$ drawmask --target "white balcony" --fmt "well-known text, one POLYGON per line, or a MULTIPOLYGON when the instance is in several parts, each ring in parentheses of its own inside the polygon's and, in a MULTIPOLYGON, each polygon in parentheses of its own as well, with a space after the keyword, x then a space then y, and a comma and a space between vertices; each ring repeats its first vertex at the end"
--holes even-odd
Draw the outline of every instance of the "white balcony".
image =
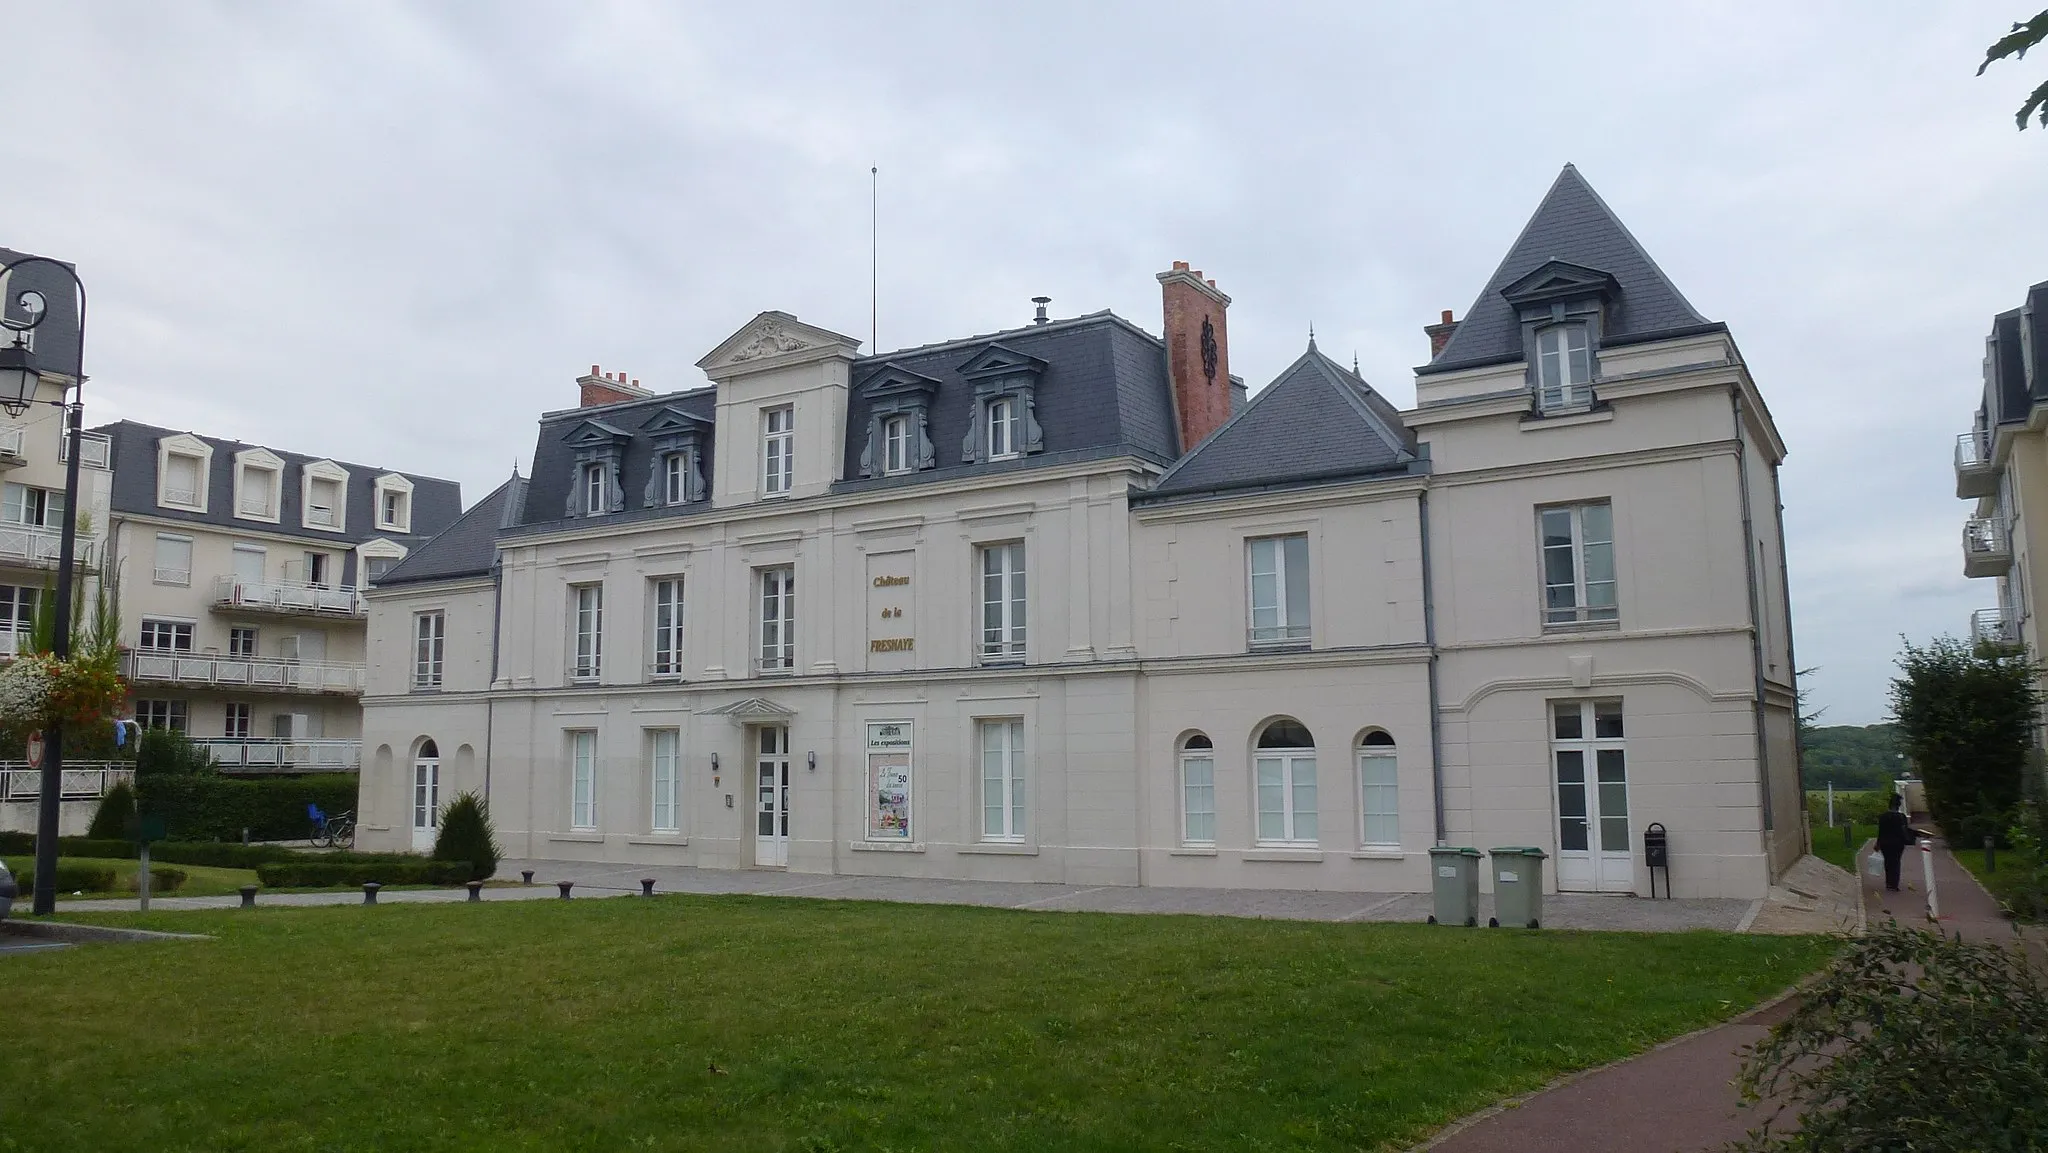
MULTIPOLYGON (((134 769, 130 763, 110 761, 68 762, 60 772, 60 797, 69 800, 96 798, 102 796, 119 781, 133 782, 134 769)), ((0 800, 11 802, 33 801, 40 797, 41 770, 31 768, 23 761, 0 761, 0 800)))
POLYGON ((26 429, 19 427, 0 428, 0 467, 15 467, 26 463, 25 444, 26 429))
MULTIPOLYGON (((60 561, 61 529, 17 524, 0 524, 0 563, 55 569, 60 561)), ((77 564, 90 568, 95 564, 97 541, 81 536, 76 542, 74 555, 77 564)))
POLYGON ((2019 643, 2019 639, 2016 621, 2008 617, 2002 608, 1988 608, 1974 611, 1971 616, 1970 634, 1974 644, 2015 645, 2019 643))
POLYGON ((131 682, 163 683, 202 687, 217 686, 266 692, 360 695, 365 688, 365 665, 314 661, 301 662, 270 658, 140 650, 124 651, 124 673, 131 682))
POLYGON ((196 738, 195 742, 205 748, 224 771, 303 772, 352 772, 360 769, 361 741, 353 739, 225 738, 196 738))
POLYGON ((1969 578, 2004 576, 2012 567, 2012 550, 2007 526, 2000 517, 1968 519, 1963 530, 1963 545, 1965 557, 1964 574, 1969 578))
POLYGON ((224 576, 215 579, 212 604, 215 611, 237 613, 260 613, 299 616, 366 618, 366 601, 354 587, 278 582, 255 582, 224 576))
POLYGON ((1955 449, 1956 494, 1959 499, 1974 499, 1994 495, 1999 487, 1999 471, 1993 467, 1985 436, 1975 431, 1961 434, 1957 437, 1955 449))
MULTIPOLYGON (((83 467, 106 469, 110 467, 111 457, 111 438, 105 434, 87 432, 81 435, 81 463, 83 467)), ((60 434, 58 442, 58 458, 60 462, 69 461, 69 438, 60 434)))

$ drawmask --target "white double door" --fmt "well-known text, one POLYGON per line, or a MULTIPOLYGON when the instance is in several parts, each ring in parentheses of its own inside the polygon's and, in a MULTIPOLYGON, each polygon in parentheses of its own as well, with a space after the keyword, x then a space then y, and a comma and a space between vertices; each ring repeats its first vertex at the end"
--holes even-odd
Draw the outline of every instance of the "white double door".
POLYGON ((439 808, 439 762, 437 758, 422 758, 415 761, 413 768, 413 797, 412 846, 415 851, 428 852, 433 849, 436 837, 439 808))
POLYGON ((781 868, 787 865, 789 834, 790 768, 788 730, 780 726, 762 726, 755 730, 757 791, 755 865, 781 868))
POLYGON ((1553 764, 1558 822, 1555 873, 1559 891, 1630 893, 1636 888, 1622 715, 1619 702, 1572 702, 1553 705, 1553 764))

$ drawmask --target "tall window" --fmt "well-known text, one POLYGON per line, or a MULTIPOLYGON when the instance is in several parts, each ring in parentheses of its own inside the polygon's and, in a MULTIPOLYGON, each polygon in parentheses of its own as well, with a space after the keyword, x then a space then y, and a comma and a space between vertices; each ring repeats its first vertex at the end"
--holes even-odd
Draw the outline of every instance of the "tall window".
POLYGON ((193 540, 189 537, 159 533, 156 537, 153 576, 154 583, 166 585, 190 586, 193 560, 193 540))
POLYGON ((1182 837, 1184 844, 1209 845, 1215 843, 1215 813, 1214 754, 1211 740, 1205 735, 1195 734, 1185 741, 1180 759, 1183 822, 1182 837))
POLYGON ((763 672, 788 671, 795 668, 795 605, 794 572, 793 567, 779 567, 760 570, 759 668, 763 672))
POLYGON ((387 488, 381 491, 379 527, 403 532, 409 528, 409 494, 401 490, 387 488))
POLYGON ((442 687, 445 650, 445 614, 439 611, 416 614, 414 689, 433 689, 442 687))
POLYGON ((793 408, 785 406, 766 410, 764 414, 763 467, 763 492, 767 495, 783 495, 791 491, 793 479, 793 408))
POLYGON ((572 585, 573 623, 574 635, 572 677, 578 680, 597 680, 601 674, 603 593, 602 584, 572 585))
POLYGON ((680 677, 683 673, 683 637, 684 581, 682 577, 657 579, 652 583, 653 605, 650 674, 657 677, 680 677))
POLYGON ((1618 620, 1611 505, 1605 501, 1573 506, 1546 508, 1539 511, 1544 588, 1544 624, 1551 625, 1618 620))
POLYGON ((7 481, 0 489, 0 515, 9 523, 38 527, 61 527, 64 519, 64 496, 61 491, 44 489, 7 481))
POLYGON ((159 652, 189 653, 192 649, 193 627, 192 623, 145 619, 142 623, 138 648, 159 652))
POLYGON ((229 655, 239 657, 253 657, 257 654, 258 638, 258 630, 253 627, 231 627, 229 631, 229 655))
POLYGON ((1021 720, 987 720, 979 722, 982 764, 983 839, 993 841, 1022 841, 1026 831, 1025 769, 1023 743, 1023 724, 1021 720))
POLYGON ((313 477, 308 480, 306 488, 307 507, 305 511, 305 523, 310 526, 337 527, 341 524, 339 511, 342 491, 341 481, 327 477, 313 477))
POLYGON ((583 466, 581 472, 581 490, 583 494, 583 507, 586 515, 599 515, 607 511, 605 466, 600 463, 588 463, 583 466))
POLYGON ((1258 738, 1256 755, 1257 839, 1263 844, 1313 846, 1318 842, 1318 816, 1315 749, 1311 733, 1303 726, 1291 720, 1277 720, 1266 726, 1258 738))
POLYGON ((651 729, 652 774, 652 807, 651 830, 657 833, 674 833, 679 831, 678 768, 679 731, 674 729, 651 729))
POLYGON ((38 588, 0 584, 0 653, 12 655, 32 632, 41 594, 38 588))
POLYGON ((990 401, 988 405, 988 455, 990 460, 1007 458, 1017 453, 1017 427, 1016 402, 1014 398, 1002 397, 990 401))
POLYGON ((1538 356, 1539 405, 1544 410, 1580 408, 1590 405, 1592 373, 1588 330, 1585 324, 1565 324, 1544 329, 1537 334, 1538 356))
POLYGON ((137 720, 143 728, 165 729, 182 733, 188 731, 188 703, 183 700, 137 700, 137 720))
POLYGON ((894 415, 884 418, 882 425, 882 438, 884 449, 884 475, 890 475, 910 471, 913 463, 910 447, 910 418, 906 415, 894 415))
POLYGON ((308 552, 304 555, 303 568, 306 583, 311 587, 324 589, 330 587, 331 558, 328 554, 308 552))
POLYGON ((162 496, 163 504, 196 509, 202 504, 200 490, 202 463, 201 458, 170 452, 164 459, 165 475, 163 479, 162 496))
POLYGON ((1026 653, 1026 580, 1023 542, 1011 543, 981 547, 982 623, 981 657, 987 663, 1010 663, 1023 661, 1026 653))
POLYGON ((1627 854, 1631 851, 1629 825, 1623 709, 1620 701, 1572 701, 1552 703, 1553 753, 1556 769, 1560 850, 1580 853, 1596 846, 1602 853, 1627 854), (1589 760, 1593 771, 1593 781, 1586 779, 1589 760))
POLYGON ((1300 644, 1310 640, 1308 543, 1305 534, 1249 539, 1247 543, 1249 606, 1249 641, 1254 646, 1300 644))
POLYGON ((688 461, 687 453, 673 451, 663 458, 664 503, 668 505, 679 505, 685 503, 688 495, 686 480, 688 461))
POLYGON ((1395 742, 1389 734, 1376 730, 1365 734, 1358 751, 1360 794, 1362 819, 1361 844, 1368 846, 1397 847, 1400 843, 1397 763, 1395 742))
POLYGON ((280 487, 279 470, 259 465, 244 463, 239 466, 237 477, 238 487, 236 512, 238 516, 274 520, 277 516, 277 494, 280 487))
POLYGON ((249 739, 252 731, 252 706, 247 703, 229 702, 224 707, 224 735, 229 738, 240 739, 249 739))
POLYGON ((597 787, 596 732, 588 730, 571 731, 572 789, 572 830, 594 831, 597 827, 597 787))

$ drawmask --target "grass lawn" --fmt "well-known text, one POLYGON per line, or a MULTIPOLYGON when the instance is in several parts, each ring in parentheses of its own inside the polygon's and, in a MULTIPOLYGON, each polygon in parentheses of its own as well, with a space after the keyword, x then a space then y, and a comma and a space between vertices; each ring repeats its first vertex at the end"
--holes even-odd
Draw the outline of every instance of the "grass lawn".
POLYGON ((2020 893, 2027 880, 2020 855, 2008 849, 1996 854, 1998 869, 1996 873, 1987 871, 1984 849, 1980 848, 1962 848, 1951 846, 1951 851, 1956 860, 1979 881, 1992 896, 2009 908, 2018 910, 2024 919, 2035 919, 2027 915, 2033 906, 2031 901, 2020 893))
MULTIPOLYGON (((159 883, 153 885, 152 892, 154 896, 202 896, 236 894, 242 885, 257 883, 255 871, 179 864, 167 864, 152 862, 153 875, 164 869, 174 869, 187 875, 184 883, 173 892, 165 892, 159 883)), ((84 893, 85 898, 101 897, 134 900, 139 861, 131 859, 61 857, 60 866, 77 865, 114 870, 119 891, 108 893, 84 893)), ((6 862, 19 878, 33 862, 31 858, 9 858, 6 862)), ((72 899, 70 892, 60 892, 59 899, 72 899)))
POLYGON ((1732 1015, 1824 963, 1836 945, 1825 938, 1567 933, 1066 913, 748 897, 668 898, 95 915, 93 921, 218 934, 216 941, 90 946, 6 958, 0 1073, 0 1150, 1049 1150, 1351 1150, 1395 1147, 1492 1100, 1732 1015))
POLYGON ((1880 790, 1839 790, 1835 791, 1834 826, 1828 824, 1829 813, 1826 790, 1808 790, 1807 800, 1814 855, 1853 873, 1855 869, 1855 852, 1875 834, 1877 814, 1883 812, 1887 796, 1880 790), (1853 822, 1850 847, 1844 847, 1841 825, 1853 822))

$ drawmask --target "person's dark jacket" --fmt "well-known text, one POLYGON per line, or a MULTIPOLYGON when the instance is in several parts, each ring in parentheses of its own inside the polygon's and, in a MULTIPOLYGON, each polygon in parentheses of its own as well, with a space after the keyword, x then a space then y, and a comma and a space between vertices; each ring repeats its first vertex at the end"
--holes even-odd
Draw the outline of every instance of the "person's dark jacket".
POLYGON ((1878 815, 1876 841, 1879 850, 1901 850, 1911 845, 1917 838, 1928 835, 1923 831, 1911 827, 1905 814, 1897 810, 1891 810, 1878 815))

